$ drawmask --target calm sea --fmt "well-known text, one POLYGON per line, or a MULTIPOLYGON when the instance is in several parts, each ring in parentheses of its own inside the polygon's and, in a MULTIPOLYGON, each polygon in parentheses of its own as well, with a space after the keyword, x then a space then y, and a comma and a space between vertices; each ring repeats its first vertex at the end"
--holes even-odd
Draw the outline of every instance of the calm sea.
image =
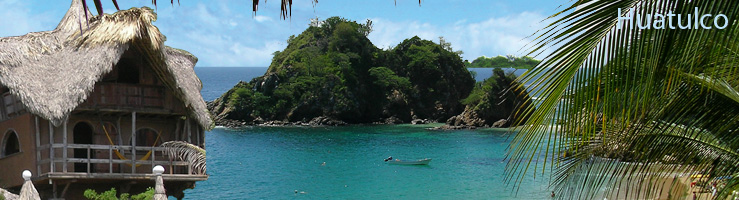
MULTIPOLYGON (((207 133, 206 140, 209 180, 197 183, 196 189, 186 190, 186 199, 549 199, 548 175, 537 174, 537 180, 529 176, 522 184, 518 193, 504 183, 505 154, 510 134, 502 130, 428 131, 426 126, 404 125, 357 125, 344 127, 252 127, 240 129, 217 128, 207 133), (388 165, 382 160, 389 156, 401 159, 433 158, 429 166, 406 166, 388 165)), ((204 84, 202 94, 206 100, 213 100, 241 80, 247 81, 264 73, 267 68, 209 68, 204 67, 194 69, 204 84)), ((477 78, 490 76, 490 69, 480 69, 477 78)))

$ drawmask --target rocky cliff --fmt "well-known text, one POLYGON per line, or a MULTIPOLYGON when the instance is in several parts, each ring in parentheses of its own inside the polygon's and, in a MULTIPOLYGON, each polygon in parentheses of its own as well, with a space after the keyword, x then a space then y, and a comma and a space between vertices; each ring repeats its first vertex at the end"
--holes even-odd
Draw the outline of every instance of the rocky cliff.
POLYGON ((507 74, 499 68, 493 70, 493 75, 481 83, 479 83, 468 97, 462 101, 466 105, 464 111, 460 114, 449 118, 444 126, 439 129, 454 129, 484 127, 510 127, 518 120, 525 122, 528 117, 521 114, 523 110, 534 108, 530 97, 523 87, 520 87, 520 83, 515 81, 516 77, 511 73, 507 74))

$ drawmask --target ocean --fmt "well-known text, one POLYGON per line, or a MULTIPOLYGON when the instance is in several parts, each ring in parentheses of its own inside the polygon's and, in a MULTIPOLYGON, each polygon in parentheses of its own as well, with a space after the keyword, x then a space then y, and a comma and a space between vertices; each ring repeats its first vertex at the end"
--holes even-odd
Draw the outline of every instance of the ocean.
MULTIPOLYGON (((344 127, 252 127, 236 129, 218 128, 206 133, 207 164, 209 180, 198 182, 195 189, 186 190, 186 199, 549 199, 550 190, 548 186, 549 176, 539 170, 535 179, 529 174, 517 189, 504 181, 505 153, 512 134, 505 129, 434 131, 425 129, 435 125, 353 125, 344 127), (382 160, 390 156, 399 159, 413 159, 432 158, 429 166, 412 166, 390 165, 382 160)), ((241 80, 247 81, 264 73, 267 68, 251 68, 199 67, 194 69, 203 83, 202 96, 208 101, 214 100, 241 80)), ((492 69, 479 69, 477 79, 490 76, 492 69)))

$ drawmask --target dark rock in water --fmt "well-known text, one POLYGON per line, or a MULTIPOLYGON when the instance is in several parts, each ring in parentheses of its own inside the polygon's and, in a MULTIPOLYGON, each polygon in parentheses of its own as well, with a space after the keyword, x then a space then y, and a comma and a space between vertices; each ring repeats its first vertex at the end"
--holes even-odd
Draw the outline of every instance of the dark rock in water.
POLYGON ((505 126, 508 122, 506 119, 501 119, 499 120, 494 123, 493 124, 492 126, 496 128, 500 128, 505 126))
POLYGON ((418 124, 425 124, 429 123, 428 120, 424 119, 415 119, 411 121, 411 124, 417 125, 418 124))
POLYGON ((309 126, 340 126, 347 125, 347 123, 340 120, 335 119, 327 117, 321 116, 314 118, 309 122, 308 123, 309 126))
POLYGON ((389 117, 384 120, 384 124, 399 124, 404 123, 403 120, 400 119, 394 116, 390 116, 392 117, 389 117))
POLYGON ((482 127, 486 125, 486 120, 479 117, 477 112, 467 106, 469 108, 467 108, 460 114, 452 117, 447 120, 447 124, 453 126, 459 126, 463 125, 468 126, 482 127))
POLYGON ((257 125, 262 126, 285 126, 294 125, 294 124, 287 121, 284 121, 275 120, 271 121, 267 121, 263 123, 257 125))
POLYGON ((428 130, 452 130, 469 129, 474 129, 478 128, 475 126, 461 125, 455 126, 446 124, 439 127, 436 127, 428 128, 428 130))
POLYGON ((216 124, 218 126, 222 126, 230 128, 237 128, 246 126, 255 125, 254 123, 241 121, 235 120, 225 119, 221 119, 223 120, 218 120, 216 124))

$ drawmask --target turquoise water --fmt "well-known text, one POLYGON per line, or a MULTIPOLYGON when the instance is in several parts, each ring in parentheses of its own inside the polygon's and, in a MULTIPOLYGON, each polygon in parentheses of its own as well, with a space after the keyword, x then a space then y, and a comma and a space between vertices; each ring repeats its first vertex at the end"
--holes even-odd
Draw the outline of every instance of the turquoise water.
MULTIPOLYGON (((186 199, 547 199, 549 194, 547 174, 535 180, 529 176, 522 184, 517 194, 503 180, 505 163, 504 158, 509 136, 504 130, 429 131, 423 127, 408 125, 379 125, 374 126, 325 127, 321 128, 291 127, 253 127, 241 129, 230 129, 218 128, 206 133, 207 160, 209 180, 198 182, 195 189, 186 190, 186 199), (414 159, 433 158, 429 166, 404 166, 388 165, 381 161, 389 156, 401 159, 414 159)), ((202 96, 207 101, 212 101, 241 81, 248 81, 255 77, 263 75, 268 67, 196 67, 195 71, 203 83, 202 96)), ((470 69, 478 72, 476 79, 480 81, 492 75, 492 69, 470 69)), ((523 71, 518 69, 515 73, 520 75, 523 71)))
POLYGON ((500 130, 429 131, 422 127, 410 125, 366 125, 360 126, 311 128, 301 127, 252 127, 241 129, 215 129, 206 135, 207 156, 209 180, 197 183, 197 188, 186 191, 186 199, 548 199, 547 178, 526 179, 517 195, 503 180, 507 139, 510 135, 500 130), (388 165, 382 160, 389 156, 401 159, 433 158, 429 166, 410 166, 388 165))

